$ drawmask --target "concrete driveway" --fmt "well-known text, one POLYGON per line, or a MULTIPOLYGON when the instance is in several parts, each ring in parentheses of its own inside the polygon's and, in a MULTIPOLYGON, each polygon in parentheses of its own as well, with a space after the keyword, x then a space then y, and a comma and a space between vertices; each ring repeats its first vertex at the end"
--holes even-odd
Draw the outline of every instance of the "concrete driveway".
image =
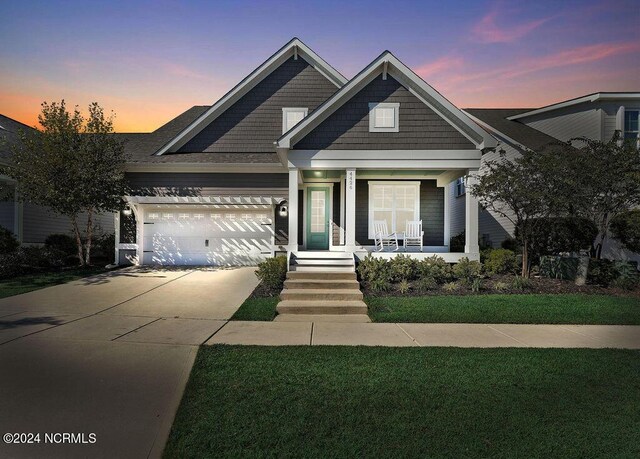
POLYGON ((176 269, 158 270, 129 268, 0 300, 0 433, 40 433, 40 444, 8 445, 0 440, 0 457, 159 457, 163 448, 199 345, 203 343, 222 327, 257 284, 253 268, 223 269, 176 269), (96 434, 95 444, 46 444, 44 434, 63 433, 85 434, 85 440, 90 441, 89 434, 96 434))

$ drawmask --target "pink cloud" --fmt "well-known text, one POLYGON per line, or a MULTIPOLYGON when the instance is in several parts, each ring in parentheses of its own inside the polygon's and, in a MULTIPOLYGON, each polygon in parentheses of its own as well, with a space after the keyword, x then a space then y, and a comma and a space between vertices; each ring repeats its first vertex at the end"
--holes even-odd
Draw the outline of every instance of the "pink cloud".
POLYGON ((455 56, 444 56, 425 64, 415 69, 415 72, 420 76, 425 79, 437 74, 448 73, 454 71, 458 71, 463 67, 464 63, 462 58, 455 56))
POLYGON ((551 17, 533 20, 515 25, 512 20, 508 18, 505 11, 499 11, 496 6, 488 13, 473 27, 472 31, 477 40, 483 43, 507 43, 515 41, 523 37, 547 22, 551 17))

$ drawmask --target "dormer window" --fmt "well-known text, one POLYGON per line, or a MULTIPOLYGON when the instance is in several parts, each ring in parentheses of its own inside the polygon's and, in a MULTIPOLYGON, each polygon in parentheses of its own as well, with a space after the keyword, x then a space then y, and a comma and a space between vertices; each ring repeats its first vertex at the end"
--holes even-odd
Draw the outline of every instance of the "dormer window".
POLYGON ((369 103, 369 132, 399 132, 399 103, 369 103))
POLYGON ((287 132, 307 116, 308 112, 308 108, 298 108, 286 107, 282 109, 283 115, 282 129, 282 133, 287 132))

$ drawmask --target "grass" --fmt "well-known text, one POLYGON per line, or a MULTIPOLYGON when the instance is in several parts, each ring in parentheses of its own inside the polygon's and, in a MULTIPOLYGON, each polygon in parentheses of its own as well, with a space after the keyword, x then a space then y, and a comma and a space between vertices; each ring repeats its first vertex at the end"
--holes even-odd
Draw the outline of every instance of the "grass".
POLYGON ((109 270, 102 267, 91 267, 89 268, 72 268, 54 272, 46 272, 35 274, 24 275, 8 279, 0 280, 0 298, 8 297, 55 285, 63 284, 74 280, 102 273, 109 270))
POLYGON ((430 348, 205 346, 200 349, 164 453, 166 458, 249 457, 488 457, 505 458, 640 457, 640 352, 623 350, 557 349, 484 349, 430 348))
POLYGON ((398 297, 369 297, 365 300, 369 306, 369 315, 374 322, 457 323, 523 323, 546 324, 640 324, 640 299, 636 298, 599 295, 561 294, 496 294, 492 295, 398 297))
POLYGON ((276 315, 276 306, 278 302, 278 296, 274 297, 250 297, 246 299, 230 320, 247 321, 272 321, 276 315))

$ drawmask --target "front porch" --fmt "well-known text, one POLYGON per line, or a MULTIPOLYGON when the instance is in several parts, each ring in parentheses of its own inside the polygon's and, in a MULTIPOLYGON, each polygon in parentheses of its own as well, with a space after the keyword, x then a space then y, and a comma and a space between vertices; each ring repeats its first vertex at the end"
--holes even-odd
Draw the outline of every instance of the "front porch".
POLYGON ((475 180, 477 168, 465 167, 446 169, 425 168, 417 170, 369 169, 297 168, 289 167, 288 229, 289 241, 287 248, 289 257, 320 258, 332 258, 331 254, 348 253, 357 260, 371 254, 375 257, 391 258, 399 254, 405 254, 413 258, 422 259, 436 255, 451 263, 455 263, 464 257, 474 260, 479 260, 478 229, 478 207, 476 198, 469 192, 459 199, 465 199, 465 251, 450 252, 452 213, 452 182, 465 175, 467 182, 475 180), (381 251, 376 247, 372 221, 385 221, 390 232, 397 233, 398 245, 381 251), (403 247, 403 235, 409 221, 422 221, 422 246, 403 247))

